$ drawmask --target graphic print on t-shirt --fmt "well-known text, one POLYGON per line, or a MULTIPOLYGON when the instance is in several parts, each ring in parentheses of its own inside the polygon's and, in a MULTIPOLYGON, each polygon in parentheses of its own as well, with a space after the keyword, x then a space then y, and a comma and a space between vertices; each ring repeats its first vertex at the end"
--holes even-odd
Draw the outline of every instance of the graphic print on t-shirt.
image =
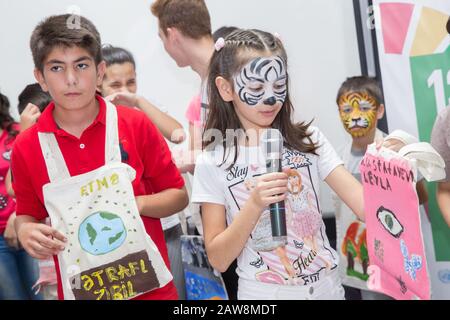
POLYGON ((7 149, 9 150, 5 150, 5 151, 2 155, 3 159, 4 159, 9 162, 10 160, 11 162, 11 155, 12 149, 7 149))
MULTIPOLYGON (((336 258, 324 235, 324 227, 320 211, 317 194, 312 181, 311 170, 312 163, 306 154, 285 149, 283 155, 283 168, 290 168, 288 172, 288 196, 285 201, 287 214, 288 243, 285 247, 273 241, 271 235, 270 214, 268 208, 263 212, 258 223, 252 232, 249 247, 256 252, 255 257, 249 262, 249 266, 255 269, 256 280, 267 283, 294 285, 306 285, 320 280, 321 272, 332 270, 338 267, 335 263, 336 258)), ((263 166, 254 164, 248 165, 236 164, 227 171, 226 180, 230 194, 239 210, 244 206, 256 184, 257 178, 266 171, 263 166)))

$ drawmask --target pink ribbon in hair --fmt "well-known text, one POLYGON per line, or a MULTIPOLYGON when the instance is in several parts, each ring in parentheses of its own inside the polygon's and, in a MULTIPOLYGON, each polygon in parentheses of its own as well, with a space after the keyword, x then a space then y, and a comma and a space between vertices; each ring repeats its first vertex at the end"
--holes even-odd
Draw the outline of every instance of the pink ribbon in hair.
POLYGON ((220 51, 225 45, 225 39, 222 37, 221 37, 216 41, 215 45, 215 49, 216 51, 220 51))

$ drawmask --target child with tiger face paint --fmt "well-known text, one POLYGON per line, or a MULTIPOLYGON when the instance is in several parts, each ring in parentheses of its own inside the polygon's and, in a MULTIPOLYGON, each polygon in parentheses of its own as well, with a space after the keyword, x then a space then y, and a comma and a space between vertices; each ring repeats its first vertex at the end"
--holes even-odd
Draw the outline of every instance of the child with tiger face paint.
POLYGON ((264 31, 240 29, 217 41, 210 65, 208 80, 209 113, 204 134, 204 152, 197 158, 191 202, 201 204, 205 244, 211 265, 219 271, 226 270, 232 261, 238 258, 237 272, 239 277, 238 299, 344 299, 343 289, 337 271, 338 262, 337 255, 327 239, 321 212, 319 182, 323 180, 363 219, 362 187, 356 179, 347 171, 331 145, 320 130, 305 123, 295 123, 292 119, 293 106, 289 94, 289 79, 287 54, 281 41, 277 36, 264 31), (266 128, 276 128, 282 133, 284 140, 282 159, 283 172, 267 173, 264 160, 260 155, 259 136, 266 128), (269 205, 285 200, 287 217, 287 243, 274 241, 271 234, 269 205), (209 140, 208 134, 214 134, 214 140, 209 140), (219 132, 223 138, 217 139, 219 132), (261 245, 265 241, 271 245, 261 245))
POLYGON ((381 101, 381 96, 380 91, 374 83, 367 84, 366 87, 362 86, 358 89, 357 81, 362 81, 362 78, 353 78, 344 83, 338 94, 337 102, 341 119, 345 129, 354 138, 361 138, 368 135, 371 136, 374 134, 377 124, 377 120, 382 118, 384 114, 384 106, 381 101), (352 87, 352 82, 355 83, 355 87, 352 87))
MULTIPOLYGON (((362 76, 347 79, 341 86, 337 95, 336 102, 338 106, 341 119, 345 129, 351 136, 352 140, 340 154, 347 170, 353 174, 356 179, 361 180, 359 166, 369 144, 383 140, 386 134, 377 128, 378 120, 382 118, 384 114, 383 96, 379 85, 375 79, 362 76)), ((337 198, 335 202, 337 237, 337 246, 341 261, 340 270, 344 286, 359 289, 363 300, 385 300, 390 298, 384 295, 368 290, 366 281, 368 277, 367 268, 369 263, 367 255, 367 245, 365 237, 365 224, 354 217, 353 212, 337 198), (352 228, 358 232, 351 232, 352 228)), ((417 187, 420 203, 426 201, 426 192, 423 182, 418 182, 417 187)), ((397 151, 402 144, 397 141, 390 146, 386 144, 382 145, 397 151)))
MULTIPOLYGON (((345 167, 360 181, 359 164, 363 157, 368 145, 379 139, 383 139, 384 133, 377 129, 377 121, 384 116, 384 106, 382 102, 382 94, 376 80, 366 77, 354 77, 346 80, 339 90, 336 101, 338 106, 341 119, 345 129, 352 136, 352 141, 340 155, 343 159, 345 167)), ((365 224, 354 217, 350 210, 337 198, 335 204, 337 236, 337 246, 341 262, 339 269, 345 288, 350 287, 360 290, 362 299, 387 299, 384 295, 369 291, 366 284, 367 272, 364 267, 368 262, 363 253, 367 246, 365 236, 358 242, 355 236, 365 234, 365 224), (349 238, 349 231, 356 226, 357 230, 354 234, 355 238, 349 238)))

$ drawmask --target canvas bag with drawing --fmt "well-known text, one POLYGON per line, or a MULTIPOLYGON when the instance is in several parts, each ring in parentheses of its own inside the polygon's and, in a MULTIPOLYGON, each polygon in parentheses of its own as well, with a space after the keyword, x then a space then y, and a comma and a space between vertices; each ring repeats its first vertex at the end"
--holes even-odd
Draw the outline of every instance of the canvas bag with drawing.
POLYGON ((430 299, 431 295, 430 283, 422 234, 419 207, 419 201, 416 188, 418 170, 429 181, 442 179, 444 164, 443 160, 428 143, 415 143, 404 147, 397 153, 384 147, 377 149, 374 143, 369 146, 360 167, 362 181, 364 189, 364 197, 367 232, 367 242, 370 264, 369 270, 370 278, 368 284, 370 289, 386 294, 398 300, 421 299, 430 299))
POLYGON ((116 107, 107 102, 106 120, 105 165, 93 171, 80 175, 71 177, 55 137, 52 133, 39 133, 39 138, 50 180, 43 188, 45 206, 50 217, 52 226, 66 236, 68 240, 65 250, 57 255, 65 299, 88 300, 127 300, 166 285, 172 278, 155 244, 147 234, 137 208, 132 183, 135 177, 135 170, 128 165, 121 162, 116 107))

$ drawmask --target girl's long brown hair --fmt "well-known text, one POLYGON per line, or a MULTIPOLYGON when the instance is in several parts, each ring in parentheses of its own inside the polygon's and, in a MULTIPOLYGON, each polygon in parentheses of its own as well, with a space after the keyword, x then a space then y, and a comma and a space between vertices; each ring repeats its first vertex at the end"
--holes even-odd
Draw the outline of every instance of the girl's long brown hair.
MULTIPOLYGON (((251 53, 260 53, 264 56, 268 54, 281 57, 287 66, 287 54, 280 40, 270 33, 254 29, 250 30, 238 29, 226 37, 224 47, 219 51, 215 51, 211 59, 207 87, 209 102, 209 110, 205 130, 203 134, 203 149, 210 148, 221 142, 224 148, 224 156, 223 163, 225 163, 230 146, 234 147, 234 158, 232 166, 236 162, 238 155, 238 144, 237 137, 233 135, 233 141, 218 141, 212 140, 208 133, 211 129, 219 130, 224 138, 227 130, 240 130, 244 129, 235 111, 233 103, 224 101, 221 97, 215 82, 216 78, 220 76, 233 84, 233 76, 249 61, 249 57, 255 57, 251 53)), ((279 130, 283 134, 285 147, 302 152, 315 154, 318 147, 312 140, 308 129, 311 123, 293 123, 291 116, 294 110, 289 95, 289 77, 287 73, 287 93, 285 101, 282 107, 271 126, 279 130)))

